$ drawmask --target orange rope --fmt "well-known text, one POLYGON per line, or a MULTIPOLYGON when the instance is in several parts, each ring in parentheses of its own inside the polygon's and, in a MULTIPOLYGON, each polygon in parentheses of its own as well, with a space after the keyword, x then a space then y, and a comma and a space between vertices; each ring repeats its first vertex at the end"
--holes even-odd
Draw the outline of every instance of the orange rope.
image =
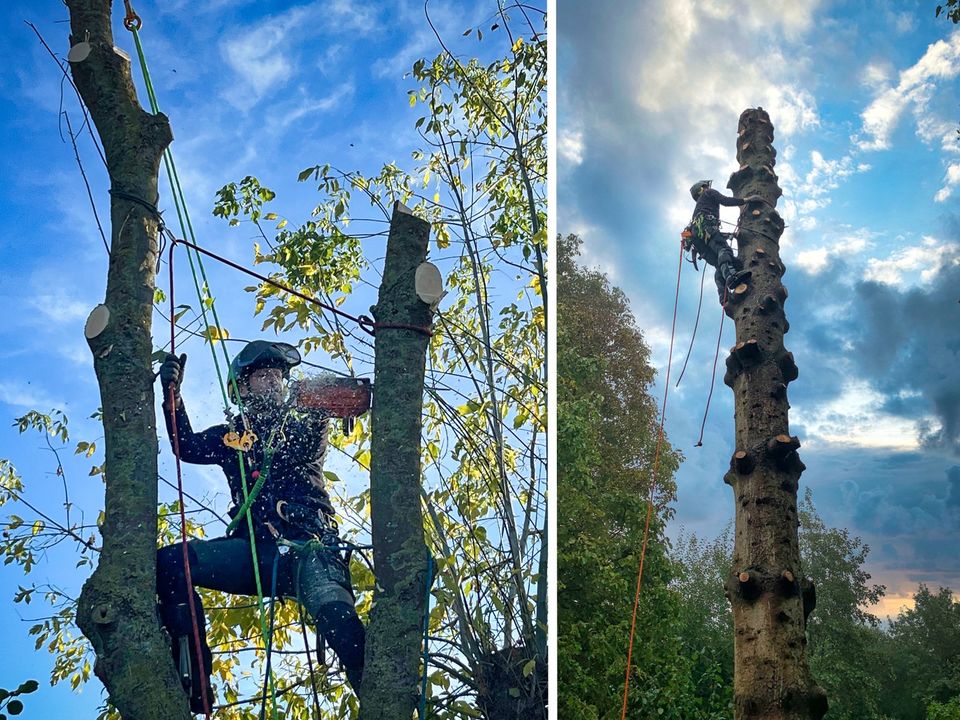
POLYGON ((636 622, 642 583, 645 555, 648 544, 649 532, 653 509, 653 505, 656 486, 656 474, 658 469, 663 437, 663 432, 670 381, 670 376, 678 306, 680 279, 683 261, 683 247, 681 242, 673 316, 667 370, 664 386, 664 393, 653 466, 651 476, 651 483, 645 523, 631 624, 626 664, 626 668, 621 720, 625 720, 627 709, 631 664, 636 622))

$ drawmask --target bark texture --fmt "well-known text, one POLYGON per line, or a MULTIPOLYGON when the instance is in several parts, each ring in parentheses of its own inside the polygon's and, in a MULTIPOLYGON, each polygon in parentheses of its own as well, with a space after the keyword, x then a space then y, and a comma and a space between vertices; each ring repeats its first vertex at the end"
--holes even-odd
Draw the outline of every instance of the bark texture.
MULTIPOLYGON (((102 329, 91 319, 88 339, 101 394, 105 443, 106 493, 102 551, 98 567, 84 585, 78 604, 77 623, 96 651, 95 671, 121 715, 129 720, 184 719, 191 717, 156 615, 155 574, 157 514, 157 440, 150 355, 155 267, 157 261, 158 219, 143 205, 115 196, 111 200, 111 249, 104 306, 95 317, 108 320, 102 329)), ((128 59, 113 47, 110 0, 68 0, 72 43, 89 42, 92 50, 84 60, 71 64, 72 75, 101 137, 113 189, 156 204, 159 160, 172 137, 167 118, 146 113, 137 102, 128 59)))
POLYGON ((364 720, 411 720, 418 701, 421 636, 426 592, 427 562, 421 503, 421 448, 422 400, 428 335, 420 331, 383 325, 407 325, 426 328, 431 324, 431 308, 416 295, 414 278, 417 267, 425 261, 430 227, 398 204, 394 207, 377 305, 372 310, 376 324, 374 395, 372 413, 371 469, 371 522, 376 584, 366 647, 364 677, 360 693, 361 715, 364 720))
POLYGON ((727 301, 726 310, 736 323, 736 343, 728 358, 724 382, 735 391, 736 450, 724 480, 733 487, 736 506, 734 564, 725 588, 733 609, 735 661, 734 695, 736 720, 820 720, 827 710, 826 693, 813 682, 805 657, 805 619, 802 600, 798 542, 797 489, 804 466, 798 455, 799 440, 789 435, 787 387, 799 375, 792 355, 783 344, 788 326, 783 306, 788 294, 780 279, 786 270, 779 257, 779 239, 785 225, 774 207, 781 193, 774 170, 773 126, 767 113, 760 108, 747 110, 740 116, 737 146, 740 169, 731 175, 728 186, 738 198, 758 194, 767 201, 743 206, 739 237, 739 256, 745 268, 753 271, 752 284, 738 288, 727 301))

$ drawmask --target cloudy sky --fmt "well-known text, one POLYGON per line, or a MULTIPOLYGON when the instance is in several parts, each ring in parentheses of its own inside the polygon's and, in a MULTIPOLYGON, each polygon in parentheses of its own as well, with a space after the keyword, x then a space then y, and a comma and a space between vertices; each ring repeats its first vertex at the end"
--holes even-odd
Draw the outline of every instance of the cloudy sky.
MULTIPOLYGON (((693 208, 687 188, 699 178, 713 178, 721 192, 734 169, 737 120, 744 108, 763 106, 776 128, 777 170, 784 195, 777 205, 788 226, 781 242, 791 330, 785 340, 800 368, 800 379, 791 385, 791 432, 800 437, 807 470, 800 483, 813 489, 815 505, 829 524, 849 528, 872 546, 868 571, 889 590, 878 614, 894 614, 921 582, 960 589, 960 381, 960 215, 960 146, 956 129, 960 123, 960 31, 933 16, 933 2, 726 1, 650 0, 627 12, 621 2, 574 3, 558 2, 558 232, 579 234, 584 240, 584 263, 602 270, 625 291, 662 371, 667 361, 678 237, 693 208)), ((733 448, 732 393, 718 380, 702 449, 695 446, 708 392, 720 311, 708 277, 700 329, 682 385, 671 391, 666 431, 687 458, 680 471, 674 537, 683 529, 710 537, 734 515, 730 491, 721 479, 733 448)), ((683 363, 696 313, 699 278, 687 264, 682 281, 675 363, 683 363)), ((727 320, 722 347, 733 345, 733 326, 727 320)), ((737 210, 724 208, 723 220, 735 221, 737 210)))
MULTIPOLYGON (((407 93, 415 84, 404 76, 418 57, 434 57, 441 49, 425 18, 423 1, 305 0, 297 3, 244 0, 134 0, 144 24, 141 32, 160 106, 171 119, 175 140, 172 146, 199 242, 249 266, 253 259, 254 230, 248 226, 232 228, 211 215, 215 192, 224 184, 252 174, 279 193, 275 210, 299 225, 317 201, 315 188, 295 181, 300 170, 321 162, 374 175, 385 162, 411 168, 411 151, 422 144, 413 124, 424 111, 409 106, 407 93)), ((47 512, 62 517, 62 487, 53 458, 38 435, 20 437, 9 424, 26 410, 60 408, 68 414, 74 440, 97 440, 102 432, 88 417, 99 405, 96 381, 81 327, 90 309, 103 300, 107 257, 60 112, 67 111, 102 222, 108 218, 106 172, 87 134, 74 92, 26 22, 32 22, 61 60, 69 50, 67 12, 61 0, 3 3, 5 72, 0 73, 0 171, 5 182, 5 209, 0 214, 0 261, 6 281, 0 287, 4 316, 0 332, 0 456, 11 459, 26 480, 29 495, 47 512)), ((0 567, 0 623, 7 629, 5 658, 11 652, 24 660, 14 668, 6 663, 0 687, 13 687, 28 677, 46 680, 53 656, 35 652, 26 621, 46 614, 43 602, 14 606, 8 601, 25 580, 16 567, 0 567)), ((473 56, 499 51, 486 31, 496 4, 430 0, 428 7, 433 24, 455 52, 473 56), (483 44, 462 32, 485 22, 483 44)), ((190 355, 183 393, 197 428, 222 421, 222 406, 209 355, 200 342, 192 339, 181 348, 190 355)), ((221 317, 234 338, 258 338, 262 319, 252 319, 253 298, 242 290, 251 280, 207 265, 221 317)), ((65 683, 27 698, 26 709, 42 707, 44 716, 92 717, 102 698, 95 680, 78 699, 65 683)), ((53 584, 76 596, 88 570, 75 570, 73 548, 62 546, 50 552, 28 580, 53 584)), ((102 504, 102 483, 86 476, 91 461, 74 459, 64 454, 72 500, 91 523, 102 504)), ((187 470, 188 489, 222 508, 229 502, 220 471, 194 467, 187 470)), ((367 282, 342 308, 364 314, 372 303, 385 237, 365 239, 365 255, 375 261, 367 282)), ((122 3, 116 2, 114 28, 116 45, 135 58, 132 35, 121 27, 122 3)), ((179 262, 178 296, 191 303, 187 262, 179 262)), ((161 444, 160 473, 173 477, 173 464, 165 442, 161 444)), ((176 218, 163 180, 161 204, 172 227, 176 218)), ((351 467, 331 456, 328 466, 347 478, 351 467)), ((163 319, 156 317, 157 347, 165 343, 163 319)), ((146 102, 138 69, 133 75, 146 102)), ((162 496, 171 499, 172 491, 161 485, 162 496)))

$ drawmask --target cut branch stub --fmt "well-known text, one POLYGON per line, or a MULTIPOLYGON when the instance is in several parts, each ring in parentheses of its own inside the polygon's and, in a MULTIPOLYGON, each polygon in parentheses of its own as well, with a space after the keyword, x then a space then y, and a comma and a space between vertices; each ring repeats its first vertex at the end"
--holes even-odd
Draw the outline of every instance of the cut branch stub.
POLYGON ((737 450, 733 455, 731 462, 731 466, 735 469, 737 473, 744 475, 749 474, 755 468, 755 459, 752 454, 745 450, 737 450))
POLYGON ((795 576, 788 568, 782 571, 777 587, 778 592, 784 597, 795 597, 801 595, 801 585, 797 580, 795 576))
POLYGON ((799 371, 792 353, 788 351, 781 358, 779 362, 780 369, 785 383, 790 383, 797 379, 799 375, 799 371))
POLYGON ((745 368, 755 365, 762 359, 762 352, 756 339, 751 339, 737 344, 732 351, 736 356, 741 366, 745 368))
POLYGON ((751 603, 759 597, 763 589, 763 577, 760 573, 745 569, 736 573, 731 577, 732 583, 728 580, 728 593, 731 598, 738 597, 747 603, 751 603))
POLYGON ((777 460, 785 458, 789 453, 797 450, 800 446, 800 441, 796 436, 792 436, 785 434, 780 434, 770 439, 767 443, 767 452, 769 456, 777 460))
POLYGON ((109 323, 110 317, 110 311, 107 305, 103 304, 98 304, 90 313, 85 324, 84 329, 85 336, 88 340, 92 340, 101 334, 106 328, 109 323))
POLYGON ((727 299, 729 303, 736 304, 740 303, 745 298, 749 291, 750 286, 746 283, 741 283, 727 293, 727 299))
POLYGON ((758 305, 758 311, 762 314, 767 314, 778 308, 780 304, 776 297, 772 294, 768 294, 761 299, 758 305))
POLYGON ((800 459, 799 454, 795 451, 789 452, 781 458, 777 459, 777 465, 780 469, 794 471, 800 474, 807 469, 805 465, 800 459))
POLYGON ((777 210, 771 208, 763 218, 763 222, 771 225, 776 235, 779 235, 785 227, 784 219, 780 215, 777 210))

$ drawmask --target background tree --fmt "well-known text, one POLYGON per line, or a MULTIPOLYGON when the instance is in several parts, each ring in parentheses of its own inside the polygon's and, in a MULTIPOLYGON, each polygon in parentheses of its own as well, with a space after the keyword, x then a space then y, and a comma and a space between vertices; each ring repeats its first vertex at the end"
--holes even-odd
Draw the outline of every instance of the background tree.
MULTIPOLYGON (((580 240, 570 235, 558 241, 558 579, 558 712, 561 717, 609 718, 619 713, 632 605, 657 433, 657 407, 650 393, 654 375, 649 363, 649 350, 633 320, 623 293, 610 285, 603 274, 578 267, 580 240)), ((629 709, 631 717, 695 718, 712 717, 697 691, 692 676, 693 661, 684 652, 679 624, 680 596, 667 586, 675 570, 667 558, 663 528, 675 490, 672 478, 681 456, 666 443, 661 455, 657 486, 657 510, 645 561, 644 586, 638 615, 629 709)))
MULTIPOLYGON (((887 661, 891 669, 892 679, 884 688, 883 699, 890 715, 907 720, 924 719, 928 704, 955 705, 960 695, 960 605, 949 588, 940 588, 935 594, 921 584, 914 596, 914 606, 901 612, 890 625, 887 661)), ((948 709, 936 708, 937 712, 945 713, 948 709)))
POLYGON ((850 536, 847 530, 827 527, 816 512, 809 487, 799 507, 801 570, 812 578, 816 591, 816 612, 811 614, 807 626, 807 651, 811 670, 826 689, 831 700, 829 717, 839 720, 883 718, 879 700, 880 692, 885 682, 885 661, 879 619, 865 609, 877 603, 886 592, 883 586, 869 584, 870 574, 863 569, 870 549, 859 538, 850 536))

